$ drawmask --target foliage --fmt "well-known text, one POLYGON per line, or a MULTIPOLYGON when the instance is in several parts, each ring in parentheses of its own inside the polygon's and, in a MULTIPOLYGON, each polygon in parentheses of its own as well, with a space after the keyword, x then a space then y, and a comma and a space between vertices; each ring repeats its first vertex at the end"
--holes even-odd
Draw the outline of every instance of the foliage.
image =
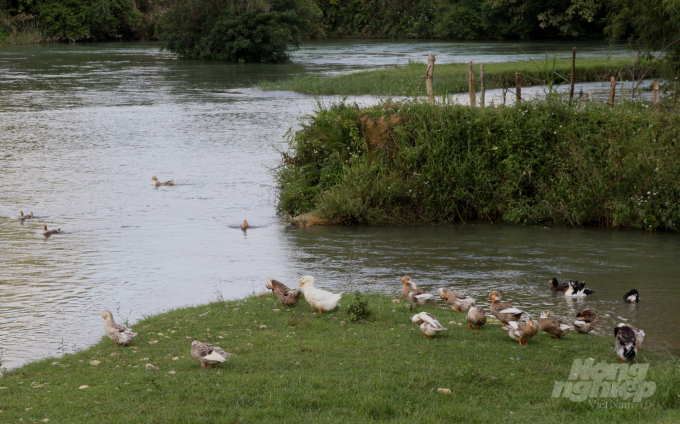
POLYGON ((158 8, 165 0, 141 0, 134 2, 127 0, 0 0, 0 16, 7 16, 0 23, 0 28, 4 27, 6 32, 15 38, 17 33, 32 31, 40 31, 40 40, 69 41, 132 39, 145 38, 145 34, 149 35, 148 26, 154 24, 152 14, 159 12, 158 8))
POLYGON ((645 56, 655 55, 667 48, 664 63, 667 77, 680 77, 680 1, 674 0, 652 0, 648 2, 641 2, 634 0, 613 0, 608 3, 608 14, 606 32, 611 42, 624 38, 628 39, 630 48, 645 56))
POLYGON ((546 31, 547 36, 552 29, 556 31, 553 35, 577 37, 589 34, 594 30, 598 32, 602 29, 600 22, 603 17, 603 2, 599 0, 571 0, 567 1, 555 0, 548 0, 540 3, 534 0, 486 0, 486 4, 505 11, 515 20, 537 24, 539 28, 546 31))
POLYGON ((398 0, 355 0, 351 1, 319 0, 323 16, 322 25, 329 36, 347 38, 436 38, 469 40, 518 38, 522 39, 548 37, 600 37, 602 28, 601 21, 601 0, 575 0, 566 3, 554 0, 548 2, 509 0, 422 0, 418 1, 398 0))
POLYGON ((360 292, 356 291, 345 312, 350 322, 364 321, 371 317, 373 312, 369 305, 368 299, 362 296, 360 292))
MULTIPOLYGON (((618 399, 578 402, 550 397, 556 381, 567 381, 574 359, 594 358, 596 362, 617 362, 609 332, 606 337, 571 333, 557 343, 544 333, 537 334, 526 346, 519 346, 500 326, 489 322, 478 332, 454 325, 435 339, 425 339, 410 319, 413 312, 381 294, 363 294, 374 307, 373 325, 342 325, 338 313, 315 314, 295 308, 272 312, 281 307, 273 295, 262 296, 175 310, 140 321, 132 326, 139 335, 131 347, 116 347, 107 337, 85 350, 29 364, 9 372, 2 379, 2 422, 112 423, 205 422, 249 423, 294 422, 443 423, 457 418, 466 422, 517 422, 519 412, 522 420, 544 423, 586 423, 595 422, 640 423, 677 422, 680 417, 678 366, 669 358, 642 348, 637 362, 650 365, 645 380, 656 383, 656 394, 640 402, 622 402, 618 399), (206 371, 190 355, 190 342, 195 339, 214 344, 235 355, 226 362, 206 371), (435 392, 439 387, 452 389, 448 396, 435 392), (147 362, 159 367, 159 371, 145 371, 147 362)), ((464 320, 464 315, 434 305, 423 307, 443 322, 464 320)))
POLYGON ((256 62, 284 62, 289 59, 287 50, 298 46, 302 38, 311 28, 317 13, 316 5, 310 0, 272 0, 268 2, 251 3, 246 0, 201 1, 187 0, 177 0, 159 22, 158 35, 166 41, 166 48, 184 58, 256 62))
POLYGON ((567 107, 561 100, 551 97, 543 102, 525 102, 520 107, 474 108, 459 106, 432 106, 416 102, 363 110, 343 104, 320 110, 290 138, 291 151, 284 154, 284 161, 277 172, 280 214, 291 216, 308 213, 349 223, 389 225, 411 223, 481 220, 522 224, 624 227, 680 231, 680 141, 680 116, 677 112, 651 113, 644 106, 619 108, 611 112, 594 103, 575 108, 567 107), (366 132, 368 119, 383 127, 383 136, 378 139, 366 132))

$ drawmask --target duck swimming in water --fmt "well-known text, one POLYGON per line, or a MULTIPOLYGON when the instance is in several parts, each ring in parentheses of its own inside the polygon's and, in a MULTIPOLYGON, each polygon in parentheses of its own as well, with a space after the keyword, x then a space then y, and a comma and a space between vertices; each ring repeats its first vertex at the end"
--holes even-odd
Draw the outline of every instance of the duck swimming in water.
POLYGON ((152 177, 151 181, 155 181, 155 186, 174 186, 174 180, 175 179, 164 182, 159 182, 156 176, 152 177))
POLYGON ((557 278, 552 277, 549 281, 550 285, 551 283, 550 290, 553 291, 558 291, 562 292, 567 290, 569 286, 569 282, 559 283, 557 279, 557 278))
POLYGON ((628 291, 623 297, 624 302, 629 303, 638 303, 639 301, 639 294, 637 290, 635 289, 631 289, 633 290, 628 291))
POLYGON ((244 220, 242 224, 238 227, 241 228, 243 230, 245 230, 252 227, 248 224, 247 220, 244 220))
POLYGON ((595 293, 595 291, 585 288, 586 281, 580 283, 577 281, 569 281, 569 288, 565 292, 565 297, 586 297, 591 295, 595 293))
POLYGON ((22 210, 19 214, 19 219, 23 220, 26 219, 33 219, 34 217, 33 213, 31 211, 30 213, 25 215, 22 210))
POLYGON ((61 230, 60 229, 52 230, 48 230, 46 225, 43 225, 43 229, 45 237, 46 236, 48 236, 56 234, 60 234, 61 230))

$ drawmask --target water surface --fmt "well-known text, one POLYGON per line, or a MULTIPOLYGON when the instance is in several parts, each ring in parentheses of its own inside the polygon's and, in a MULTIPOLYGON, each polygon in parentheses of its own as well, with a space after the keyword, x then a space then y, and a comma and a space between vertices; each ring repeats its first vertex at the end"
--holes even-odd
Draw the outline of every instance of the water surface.
MULTIPOLYGON (((500 290, 506 300, 537 315, 545 307, 562 316, 572 316, 582 306, 591 306, 603 316, 599 332, 609 334, 616 323, 626 321, 645 329, 648 343, 679 353, 680 330, 670 324, 679 314, 670 299, 677 299, 680 243, 676 234, 584 229, 517 227, 490 224, 381 228, 357 227, 295 229, 284 224, 275 214, 276 193, 271 171, 286 146, 283 134, 316 108, 314 98, 293 93, 264 92, 250 88, 258 81, 312 73, 344 72, 424 59, 428 51, 452 60, 524 60, 526 52, 570 55, 571 45, 553 44, 336 41, 309 44, 296 53, 293 65, 257 65, 177 60, 151 44, 135 43, 29 46, 0 49, 0 344, 3 366, 11 368, 35 359, 88 346, 103 335, 102 309, 111 309, 117 319, 134 322, 143 316, 215 299, 217 292, 230 299, 263 289, 266 278, 275 278, 293 286, 303 274, 313 273, 321 286, 347 291, 357 289, 397 294, 400 277, 407 273, 429 290, 446 285, 476 296, 483 305, 490 289, 500 290), (592 299, 571 303, 547 290, 547 280, 551 277, 585 279, 597 293, 592 299), (621 303, 622 294, 631 287, 641 291, 642 302, 634 307, 621 303), (149 179, 155 175, 161 180, 174 178, 177 186, 155 188, 149 179), (19 210, 35 212, 37 219, 21 223, 17 218, 19 210), (40 227, 61 228, 64 233, 44 239, 40 227), (256 227, 246 233, 236 228, 244 218, 256 227)), ((610 55, 605 46, 585 43, 578 50, 594 55, 610 55)), ((373 98, 357 97, 359 103, 376 102, 373 98)))

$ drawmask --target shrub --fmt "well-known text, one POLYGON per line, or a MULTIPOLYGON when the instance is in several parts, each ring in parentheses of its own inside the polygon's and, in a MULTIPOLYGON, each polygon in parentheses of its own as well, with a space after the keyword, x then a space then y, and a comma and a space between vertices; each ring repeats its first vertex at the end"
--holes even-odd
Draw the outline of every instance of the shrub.
POLYGON ((203 1, 194 2, 179 0, 162 18, 157 27, 157 34, 166 41, 165 48, 184 58, 255 62, 286 62, 289 58, 287 50, 298 47, 303 36, 312 26, 312 22, 319 12, 312 0, 273 0, 269 3, 262 2, 253 6, 240 0, 219 1, 215 2, 203 1))
POLYGON ((354 295, 349 304, 346 310, 346 314, 350 322, 356 322, 370 318, 373 313, 369 306, 369 303, 367 299, 361 296, 361 295, 357 290, 354 295))
POLYGON ((290 140, 291 151, 284 154, 284 162, 278 169, 276 175, 279 191, 278 212, 288 216, 308 213, 348 223, 382 225, 469 220, 501 221, 515 224, 629 227, 680 231, 680 114, 676 112, 652 113, 643 106, 620 108, 610 111, 596 104, 573 108, 559 100, 549 99, 545 101, 523 103, 520 107, 472 108, 461 106, 434 106, 418 103, 392 105, 364 110, 342 104, 318 111, 290 140), (397 118, 384 119, 382 139, 367 132, 367 120, 377 121, 393 115, 397 118))

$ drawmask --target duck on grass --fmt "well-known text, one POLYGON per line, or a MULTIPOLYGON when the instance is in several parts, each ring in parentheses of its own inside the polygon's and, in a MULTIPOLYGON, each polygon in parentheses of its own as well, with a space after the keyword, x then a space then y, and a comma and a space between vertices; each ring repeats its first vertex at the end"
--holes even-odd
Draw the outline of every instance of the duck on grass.
POLYGON ((143 423, 154 422, 195 422, 198 417, 207 422, 448 422, 457 418, 470 422, 512 422, 532 420, 543 423, 561 422, 677 422, 680 418, 680 370, 673 359, 641 348, 635 361, 650 364, 646 380, 656 382, 656 394, 626 408, 600 408, 588 402, 575 403, 568 399, 550 397, 556 381, 567 381, 574 359, 594 358, 596 362, 618 363, 613 337, 572 334, 557 342, 541 331, 525 346, 519 346, 497 322, 489 322, 476 332, 464 329, 465 315, 435 302, 420 307, 422 312, 431 312, 441 323, 455 321, 434 338, 424 338, 418 326, 412 323, 412 303, 379 294, 362 294, 373 312, 367 319, 350 322, 344 305, 318 315, 304 302, 283 309, 277 296, 269 292, 259 296, 175 310, 144 319, 131 326, 138 334, 129 346, 117 346, 106 337, 88 349, 33 363, 6 372, 0 380, 1 422, 39 422, 43 421, 76 423, 107 422, 143 423), (190 353, 193 340, 223 348, 234 355, 213 369, 203 370, 190 353))

